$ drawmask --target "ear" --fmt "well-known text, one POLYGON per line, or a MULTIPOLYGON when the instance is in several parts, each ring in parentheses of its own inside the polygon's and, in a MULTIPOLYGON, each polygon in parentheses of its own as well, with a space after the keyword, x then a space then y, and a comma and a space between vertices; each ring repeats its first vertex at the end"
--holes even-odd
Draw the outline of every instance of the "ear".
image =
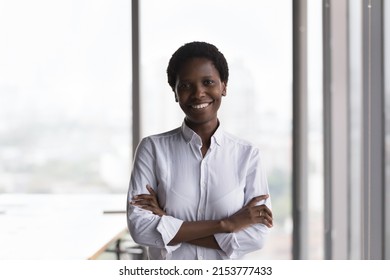
POLYGON ((226 96, 227 92, 227 86, 226 82, 222 82, 222 88, 223 86, 222 91, 222 96, 226 96))

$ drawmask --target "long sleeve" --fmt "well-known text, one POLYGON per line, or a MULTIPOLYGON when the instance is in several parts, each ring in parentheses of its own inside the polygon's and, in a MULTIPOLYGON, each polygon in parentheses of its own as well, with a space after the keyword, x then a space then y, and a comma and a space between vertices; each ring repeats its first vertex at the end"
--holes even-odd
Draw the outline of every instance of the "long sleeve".
MULTIPOLYGON (((246 254, 261 249, 264 245, 269 232, 269 228, 262 224, 257 224, 235 233, 223 234, 225 233, 216 234, 215 237, 222 250, 221 255, 222 258, 231 259, 237 259, 242 257, 246 254)), ((255 148, 248 163, 245 190, 245 204, 247 204, 253 197, 269 193, 268 185, 264 167, 262 166, 259 151, 255 148)), ((266 204, 271 210, 271 202, 270 197, 265 201, 260 201, 257 205, 266 204)))
POLYGON ((183 222, 182 221, 171 216, 166 216, 160 217, 147 210, 131 205, 130 202, 135 195, 144 193, 148 193, 146 187, 147 183, 155 189, 157 188, 157 182, 155 168, 155 156, 153 150, 153 146, 150 139, 146 138, 142 140, 137 149, 133 165, 133 168, 130 180, 127 202, 127 221, 129 230, 133 240, 139 244, 146 246, 160 248, 164 257, 168 257, 169 254, 181 245, 169 246, 167 245, 176 234, 183 222))
MULTIPOLYGON (((191 222, 223 219, 233 214, 240 209, 251 199, 256 196, 268 193, 266 178, 260 163, 259 151, 249 143, 225 132, 219 128, 213 135, 208 153, 203 158, 200 149, 202 143, 200 137, 183 122, 182 127, 163 133, 150 136, 142 140, 137 149, 135 156, 129 185, 127 219, 129 231, 134 241, 147 247, 150 259, 231 259, 240 258, 247 253, 262 248, 269 228, 259 224, 245 229, 239 232, 230 234, 223 233, 214 235, 222 250, 217 250, 184 242, 172 246, 168 245, 179 231, 184 221, 191 222), (168 214, 161 217, 155 215, 150 211, 135 207, 129 203, 135 195, 148 193, 146 188, 148 184, 156 191, 160 207, 168 214)), ((269 199, 265 203, 270 206, 269 199)))

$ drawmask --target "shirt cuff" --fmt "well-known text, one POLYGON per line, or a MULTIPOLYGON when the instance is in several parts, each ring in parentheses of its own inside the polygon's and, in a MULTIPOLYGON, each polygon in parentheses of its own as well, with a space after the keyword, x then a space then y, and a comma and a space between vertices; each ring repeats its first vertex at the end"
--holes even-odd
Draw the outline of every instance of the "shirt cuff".
POLYGON ((234 233, 228 233, 230 234, 222 233, 218 233, 214 235, 214 236, 221 249, 226 255, 229 259, 232 259, 237 258, 235 251, 239 248, 239 244, 234 233))
POLYGON ((161 234, 162 240, 165 246, 165 256, 163 257, 168 257, 171 253, 181 246, 181 243, 172 246, 167 244, 174 238, 175 234, 176 235, 180 228, 183 222, 182 220, 175 218, 171 216, 163 215, 165 216, 162 216, 159 223, 157 227, 157 231, 161 234))

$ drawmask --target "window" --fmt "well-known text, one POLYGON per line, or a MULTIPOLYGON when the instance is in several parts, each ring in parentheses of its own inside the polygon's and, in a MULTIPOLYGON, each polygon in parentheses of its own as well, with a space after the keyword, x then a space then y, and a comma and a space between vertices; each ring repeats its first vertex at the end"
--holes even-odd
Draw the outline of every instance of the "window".
POLYGON ((307 130, 308 134, 308 168, 307 172, 308 176, 308 192, 307 196, 308 202, 308 223, 307 230, 308 241, 307 249, 308 247, 307 259, 324 259, 324 250, 323 246, 324 242, 324 205, 323 201, 324 191, 323 139, 323 100, 322 96, 323 86, 322 78, 323 74, 322 49, 322 0, 316 1, 307 1, 307 67, 308 109, 308 126, 307 130))
POLYGON ((361 253, 360 243, 361 241, 361 219, 360 215, 361 203, 361 192, 360 192, 362 181, 361 163, 362 157, 362 138, 361 140, 362 130, 362 90, 363 86, 362 81, 362 43, 362 3, 359 1, 349 1, 349 40, 350 42, 349 59, 349 133, 350 149, 349 153, 350 175, 349 177, 351 190, 350 195, 350 225, 351 229, 350 242, 350 250, 349 254, 351 259, 360 259, 361 253))
POLYGON ((188 1, 172 0, 166 1, 148 0, 140 1, 141 67, 141 126, 142 136, 163 132, 180 126, 184 116, 166 80, 166 67, 171 56, 178 47, 190 41, 205 41, 215 44, 227 58, 229 64, 230 72, 227 97, 223 100, 219 117, 228 131, 251 141, 259 147, 262 152, 267 171, 276 225, 264 249, 249 256, 250 258, 279 259, 291 259, 291 235, 292 229, 291 206, 291 172, 292 72, 292 10, 291 1, 219 1, 195 0, 188 1))
POLYGON ((47 193, 80 192, 125 192, 128 187, 130 152, 130 128, 131 44, 130 5, 129 1, 88 0, 74 1, 26 1, 2 1, 0 5, 0 36, 3 40, 0 49, 0 192, 43 192, 47 193))

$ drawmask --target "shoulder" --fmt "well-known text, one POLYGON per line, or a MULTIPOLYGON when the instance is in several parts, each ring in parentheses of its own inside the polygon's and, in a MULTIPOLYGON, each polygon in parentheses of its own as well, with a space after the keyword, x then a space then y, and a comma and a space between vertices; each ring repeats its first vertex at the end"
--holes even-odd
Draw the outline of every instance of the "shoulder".
POLYGON ((141 140, 137 146, 135 153, 135 159, 150 158, 154 158, 158 151, 164 151, 168 147, 168 143, 177 142, 175 139, 180 139, 180 129, 178 128, 163 133, 147 136, 141 139, 141 140))
POLYGON ((224 131, 224 137, 223 146, 228 150, 230 155, 235 155, 241 160, 248 160, 254 164, 258 164, 261 160, 261 155, 260 148, 252 142, 232 134, 224 131))
POLYGON ((148 136, 142 139, 140 143, 145 142, 156 144, 162 144, 168 142, 177 140, 181 138, 181 131, 180 127, 179 127, 166 132, 161 133, 148 136))
POLYGON ((223 132, 224 138, 224 143, 228 145, 231 145, 239 147, 243 149, 254 150, 258 150, 258 147, 255 145, 250 141, 237 136, 225 131, 223 132))
POLYGON ((145 148, 161 144, 167 141, 167 140, 170 141, 176 138, 177 139, 180 137, 181 133, 180 127, 179 127, 166 132, 161 133, 148 136, 142 138, 138 146, 138 150, 140 148, 145 148))
POLYGON ((169 138, 173 138, 179 136, 181 133, 181 129, 180 127, 173 129, 172 130, 157 134, 151 135, 147 137, 144 138, 153 141, 153 140, 157 141, 161 139, 169 138))

